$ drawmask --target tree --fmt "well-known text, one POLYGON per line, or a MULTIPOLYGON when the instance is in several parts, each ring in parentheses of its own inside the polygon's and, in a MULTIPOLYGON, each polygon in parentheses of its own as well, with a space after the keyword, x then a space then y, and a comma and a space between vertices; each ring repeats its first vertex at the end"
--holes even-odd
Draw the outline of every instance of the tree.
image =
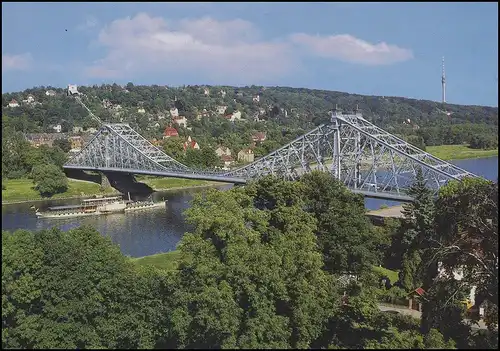
POLYGON ((44 197, 50 197, 55 194, 65 192, 68 188, 68 182, 66 177, 63 171, 56 166, 51 164, 35 166, 32 171, 31 176, 35 185, 35 189, 44 197))
MULTIPOLYGON (((468 287, 477 286, 476 295, 476 304, 481 303, 485 299, 489 300, 493 305, 498 306, 498 184, 482 179, 466 178, 459 182, 451 182, 441 189, 437 205, 438 212, 436 217, 437 227, 440 237, 432 241, 433 247, 433 261, 441 263, 448 274, 459 269, 463 272, 462 284, 468 287)), ((492 327, 498 325, 498 313, 495 318, 487 322, 492 327)))
POLYGON ((422 258, 425 264, 430 257, 425 249, 429 246, 429 239, 435 237, 434 224, 435 208, 432 190, 427 187, 421 168, 418 168, 416 175, 415 182, 408 191, 408 194, 414 198, 414 202, 404 204, 402 212, 404 217, 402 244, 403 244, 403 258, 401 276, 401 283, 408 291, 413 290, 422 285, 421 268, 422 258))
POLYGON ((21 229, 13 233, 2 232, 2 348, 67 348, 71 349, 96 348, 152 348, 162 332, 159 324, 162 314, 166 313, 160 298, 161 294, 158 282, 163 279, 150 270, 137 271, 132 263, 120 253, 119 247, 90 227, 81 227, 63 232, 55 228, 35 233, 21 229))
POLYGON ((181 158, 184 151, 183 148, 183 142, 181 138, 179 137, 170 137, 163 140, 163 148, 164 152, 175 159, 179 160, 181 158))
POLYGON ((323 254, 326 270, 332 273, 343 273, 350 272, 358 274, 377 262, 379 258, 375 249, 382 239, 376 236, 365 214, 364 200, 362 196, 352 193, 344 184, 327 173, 319 172, 314 172, 304 176, 301 181, 305 188, 303 195, 306 200, 307 210, 315 217, 318 222, 316 234, 318 238, 318 244, 323 254))
MULTIPOLYGON (((173 337, 170 347, 217 348, 235 347, 242 348, 285 348, 294 347, 307 348, 321 332, 325 321, 332 311, 331 300, 335 295, 330 279, 321 269, 322 264, 321 255, 317 252, 314 233, 314 218, 301 210, 302 202, 295 203, 296 194, 284 192, 274 208, 260 209, 253 207, 256 198, 241 188, 225 192, 210 190, 202 196, 196 197, 186 214, 189 222, 194 226, 194 232, 184 236, 179 246, 182 256, 179 272, 176 278, 171 302, 175 307, 170 315, 170 328, 173 337)), ((289 187, 285 182, 274 180, 274 188, 289 187)))
POLYGON ((56 139, 55 141, 54 139, 53 146, 55 147, 59 147, 64 153, 68 153, 71 149, 71 144, 68 139, 56 139))

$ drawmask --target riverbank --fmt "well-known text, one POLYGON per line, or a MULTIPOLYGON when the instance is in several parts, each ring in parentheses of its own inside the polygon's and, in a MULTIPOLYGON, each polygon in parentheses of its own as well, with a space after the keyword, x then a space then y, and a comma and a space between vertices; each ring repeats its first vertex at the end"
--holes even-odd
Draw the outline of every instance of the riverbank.
MULTIPOLYGON (((50 198, 42 198, 33 188, 32 180, 28 179, 14 179, 12 180, 5 180, 2 182, 6 189, 2 191, 2 205, 60 199, 70 199, 90 197, 97 194, 102 195, 107 195, 120 194, 114 188, 101 189, 99 184, 83 181, 68 179, 69 188, 65 193, 57 194, 50 198)), ((148 185, 156 191, 170 191, 193 188, 208 187, 219 185, 223 185, 225 183, 174 178, 145 178, 137 180, 148 185)))
POLYGON ((498 149, 491 150, 473 149, 469 148, 468 145, 442 145, 438 146, 427 146, 425 151, 436 157, 446 161, 455 160, 482 158, 493 157, 498 156, 498 149))

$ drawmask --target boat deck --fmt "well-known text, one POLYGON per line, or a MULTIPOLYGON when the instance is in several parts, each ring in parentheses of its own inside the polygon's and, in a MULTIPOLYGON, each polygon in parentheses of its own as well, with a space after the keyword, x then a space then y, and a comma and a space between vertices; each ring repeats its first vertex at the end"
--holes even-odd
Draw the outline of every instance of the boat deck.
POLYGON ((64 210, 68 210, 73 209, 82 208, 82 205, 67 205, 63 206, 58 206, 48 207, 48 210, 53 211, 64 210))

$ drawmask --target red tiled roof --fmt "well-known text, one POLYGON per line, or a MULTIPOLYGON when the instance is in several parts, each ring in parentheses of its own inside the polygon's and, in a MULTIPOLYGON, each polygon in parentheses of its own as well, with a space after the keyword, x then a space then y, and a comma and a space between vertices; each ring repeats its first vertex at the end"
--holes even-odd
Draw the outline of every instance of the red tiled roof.
POLYGON ((232 162, 233 160, 233 158, 229 155, 222 155, 221 158, 224 162, 232 162))
POLYGON ((423 296, 425 294, 425 290, 420 287, 414 290, 414 292, 416 292, 419 296, 423 296))
POLYGON ((198 143, 194 140, 190 141, 192 142, 186 141, 183 145, 185 151, 188 147, 189 145, 189 148, 194 149, 197 144, 198 143))
POLYGON ((178 133, 176 129, 172 127, 167 127, 164 132, 164 135, 167 136, 178 136, 178 133))

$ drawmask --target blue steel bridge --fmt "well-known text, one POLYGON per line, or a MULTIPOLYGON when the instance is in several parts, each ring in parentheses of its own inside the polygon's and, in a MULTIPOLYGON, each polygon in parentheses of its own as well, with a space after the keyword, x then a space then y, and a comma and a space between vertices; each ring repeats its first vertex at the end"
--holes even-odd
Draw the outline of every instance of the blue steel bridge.
POLYGON ((429 188, 436 192, 450 180, 458 180, 464 177, 475 177, 477 176, 429 154, 367 121, 360 112, 344 115, 339 109, 332 112, 330 123, 321 125, 284 146, 250 164, 232 170, 207 170, 191 168, 179 162, 156 147, 134 130, 127 124, 105 124, 88 109, 78 96, 77 101, 101 124, 101 128, 81 150, 64 165, 65 172, 71 177, 82 171, 94 171, 108 176, 115 175, 131 176, 137 174, 165 177, 218 181, 226 183, 241 184, 268 175, 273 175, 286 180, 294 180, 306 173, 316 170, 327 172, 341 181, 352 191, 368 197, 400 201, 412 201, 407 192, 415 180, 417 172, 420 168, 429 188))

